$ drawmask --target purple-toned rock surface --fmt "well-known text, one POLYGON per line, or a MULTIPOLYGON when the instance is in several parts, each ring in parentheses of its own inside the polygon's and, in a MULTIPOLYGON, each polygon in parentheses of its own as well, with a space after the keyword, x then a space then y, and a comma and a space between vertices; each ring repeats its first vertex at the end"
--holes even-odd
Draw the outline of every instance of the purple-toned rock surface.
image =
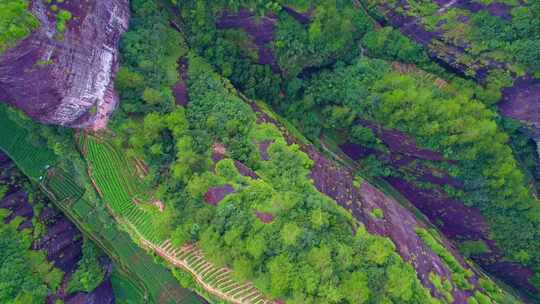
MULTIPOLYGON (((536 79, 528 76, 526 77, 518 78, 512 87, 503 90, 503 99, 498 105, 499 110, 502 115, 508 117, 524 122, 531 127, 531 137, 536 141, 539 157, 540 155, 540 79, 536 79)), ((540 174, 540 166, 536 168, 540 174)))
POLYGON ((443 161, 444 157, 441 153, 427 149, 418 146, 414 138, 405 133, 398 130, 391 130, 371 122, 365 120, 360 122, 362 126, 370 128, 384 143, 393 153, 398 153, 417 158, 434 161, 443 161))
POLYGON ((260 155, 262 160, 266 161, 270 160, 270 157, 268 153, 268 148, 272 143, 272 141, 268 140, 267 140, 260 142, 258 145, 260 155))
POLYGON ((222 186, 210 187, 208 190, 204 195, 204 199, 206 203, 213 205, 216 205, 222 200, 229 194, 234 192, 234 188, 230 185, 226 184, 222 186))
POLYGON ((357 160, 368 156, 373 154, 377 154, 377 150, 347 141, 339 146, 342 151, 353 160, 357 160))
MULTIPOLYGON (((498 69, 508 70, 507 64, 496 60, 482 57, 472 54, 467 50, 470 46, 467 42, 461 39, 447 39, 444 35, 447 31, 442 24, 434 30, 427 30, 418 18, 414 16, 414 11, 407 15, 409 7, 405 2, 400 2, 397 8, 392 8, 382 1, 379 7, 385 17, 388 24, 398 29, 405 35, 420 44, 423 45, 428 53, 435 61, 448 70, 464 77, 472 78, 477 81, 483 83, 491 70, 498 69), (468 59, 463 61, 463 55, 468 59)), ((468 10, 472 12, 476 12, 483 10, 500 15, 505 18, 508 11, 506 11, 502 4, 494 3, 488 7, 480 3, 467 0, 440 0, 435 1, 439 6, 438 15, 453 7, 468 10)), ((468 18, 459 18, 460 22, 468 23, 468 18)))
POLYGON ((129 5, 127 0, 114 0, 66 1, 62 3, 55 3, 59 9, 69 10, 74 17, 67 23, 63 38, 59 38, 56 32, 55 17, 45 1, 35 0, 30 3, 30 11, 39 19, 40 27, 28 37, 0 57, 0 100, 20 108, 35 120, 46 123, 78 127, 102 127, 118 102, 113 86, 113 79, 118 66, 118 44, 121 34, 128 28, 129 5))
POLYGON ((252 12, 246 9, 242 9, 237 12, 223 11, 218 18, 216 22, 216 27, 219 29, 243 29, 252 39, 255 45, 257 45, 259 53, 258 58, 258 63, 271 65, 272 70, 277 74, 280 70, 272 50, 267 44, 272 43, 274 36, 274 31, 277 21, 277 16, 270 14, 259 18, 252 12))
POLYGON ((238 170, 241 175, 252 178, 253 179, 258 179, 258 175, 250 168, 242 163, 242 162, 235 160, 234 162, 235 166, 238 170))
POLYGON ((112 287, 111 280, 109 279, 103 281, 95 290, 90 293, 86 293, 80 292, 70 296, 63 302, 66 304, 111 304, 115 303, 114 293, 111 293, 112 287))
POLYGON ((175 98, 175 104, 183 106, 187 106, 189 101, 188 92, 187 79, 188 61, 187 57, 182 57, 179 62, 178 68, 179 80, 175 85, 172 90, 175 98))
POLYGON ((465 206, 462 202, 446 197, 435 190, 421 189, 400 178, 394 177, 388 177, 387 181, 416 207, 430 219, 434 223, 440 222, 439 228, 444 235, 452 239, 461 238, 469 240, 476 240, 488 238, 488 226, 483 216, 480 211, 474 208, 465 206))
MULTIPOLYGON (((488 245, 490 252, 470 257, 486 270, 495 275, 499 275, 507 283, 522 289, 535 293, 535 289, 528 281, 532 274, 531 270, 523 267, 516 263, 509 263, 504 261, 505 257, 499 247, 491 238, 489 229, 486 220, 479 210, 466 206, 463 202, 449 197, 436 187, 425 188, 399 177, 386 177, 388 183, 402 195, 427 217, 432 224, 438 227, 441 232, 449 239, 457 243, 466 240, 482 240, 488 245), (508 275, 499 270, 501 262, 504 268, 512 272, 508 275)), ((352 159, 357 160, 368 155, 374 155, 385 163, 401 172, 406 172, 409 180, 414 179, 415 182, 426 182, 436 186, 451 186, 459 189, 463 187, 463 183, 445 172, 430 166, 430 162, 450 161, 445 159, 439 153, 418 147, 407 134, 395 130, 385 129, 370 123, 363 122, 363 125, 371 128, 374 132, 388 147, 388 153, 354 144, 348 143, 341 145, 342 151, 352 159)))
POLYGON ((290 7, 286 5, 283 5, 282 7, 284 11, 299 22, 305 25, 310 23, 312 20, 313 8, 310 8, 307 12, 303 13, 301 13, 290 7))
POLYGON ((263 212, 257 211, 256 212, 256 216, 264 223, 269 223, 273 221, 274 220, 274 216, 270 213, 263 212))

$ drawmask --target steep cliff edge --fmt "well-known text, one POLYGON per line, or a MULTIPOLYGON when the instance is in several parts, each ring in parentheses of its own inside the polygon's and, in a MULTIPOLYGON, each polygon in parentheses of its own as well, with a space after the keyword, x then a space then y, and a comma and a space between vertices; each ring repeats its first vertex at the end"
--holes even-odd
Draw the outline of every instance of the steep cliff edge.
POLYGON ((118 66, 118 44, 120 36, 128 28, 129 12, 129 5, 127 0, 72 2, 56 3, 54 8, 49 4, 37 0, 31 2, 29 9, 40 22, 40 28, 17 45, 0 56, 0 101, 8 103, 22 110, 38 122, 76 127, 88 127, 99 128, 103 126, 109 115, 119 101, 113 89, 113 79, 118 66), (65 25, 65 29, 61 31, 55 11, 69 11, 72 17, 65 25))

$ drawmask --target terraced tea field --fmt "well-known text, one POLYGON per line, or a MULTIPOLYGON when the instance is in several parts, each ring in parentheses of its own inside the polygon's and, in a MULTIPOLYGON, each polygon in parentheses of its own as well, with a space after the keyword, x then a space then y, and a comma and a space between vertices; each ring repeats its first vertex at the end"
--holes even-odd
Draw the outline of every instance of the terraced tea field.
POLYGON ((57 162, 56 157, 52 151, 48 148, 46 144, 37 145, 30 141, 30 133, 24 128, 20 126, 11 119, 9 117, 8 111, 5 105, 0 104, 0 148, 5 151, 21 170, 26 175, 34 180, 41 180, 46 169, 52 166, 57 162))
POLYGON ((86 143, 87 152, 86 157, 89 167, 89 173, 94 182, 99 193, 115 215, 130 223, 144 238, 153 242, 158 242, 160 241, 153 228, 152 219, 152 215, 135 204, 134 199, 139 199, 143 201, 148 199, 143 182, 139 181, 127 159, 121 156, 120 153, 109 144, 98 138, 93 136, 87 136, 86 143))
POLYGON ((232 277, 231 272, 228 268, 218 267, 206 260, 202 251, 194 245, 185 245, 180 248, 173 246, 170 240, 166 240, 159 246, 143 240, 141 244, 153 250, 170 263, 192 274, 197 283, 207 291, 219 298, 231 303, 240 304, 269 304, 274 302, 265 298, 263 294, 250 282, 244 283, 239 282, 232 277))
POLYGON ((89 167, 89 173, 99 193, 118 219, 134 231, 143 245, 161 256, 173 265, 190 273, 200 286, 213 295, 228 302, 240 304, 260 304, 271 303, 271 301, 265 298, 260 291, 255 288, 251 282, 241 283, 233 279, 229 269, 217 267, 204 258, 203 252, 194 246, 185 246, 180 249, 176 248, 167 240, 159 240, 152 225, 152 215, 135 204, 135 198, 143 197, 141 192, 144 188, 133 169, 135 167, 111 145, 104 140, 87 134, 82 151, 86 151, 86 157, 89 167))

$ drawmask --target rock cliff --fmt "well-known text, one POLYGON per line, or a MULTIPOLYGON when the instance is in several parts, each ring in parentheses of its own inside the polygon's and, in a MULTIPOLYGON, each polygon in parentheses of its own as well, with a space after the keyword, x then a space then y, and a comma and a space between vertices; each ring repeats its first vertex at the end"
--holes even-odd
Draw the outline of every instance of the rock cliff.
POLYGON ((129 12, 128 0, 112 0, 70 1, 55 4, 56 8, 39 0, 31 1, 29 9, 40 22, 40 28, 17 45, 0 56, 0 101, 8 103, 22 110, 35 120, 45 123, 77 127, 88 127, 101 128, 118 102, 113 86, 113 78, 118 66, 118 45, 121 34, 128 28, 129 12), (56 14, 62 10, 70 11, 72 17, 67 23, 63 32, 58 30, 56 14))

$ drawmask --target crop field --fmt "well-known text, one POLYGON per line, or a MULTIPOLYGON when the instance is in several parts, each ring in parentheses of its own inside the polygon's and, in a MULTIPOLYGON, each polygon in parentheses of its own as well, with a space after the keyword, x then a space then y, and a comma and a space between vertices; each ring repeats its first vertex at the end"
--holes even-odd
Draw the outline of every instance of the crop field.
POLYGON ((45 178, 43 184, 51 193, 57 201, 66 203, 69 206, 80 199, 83 195, 85 190, 80 186, 74 182, 73 178, 60 169, 54 168, 48 171, 45 178))
POLYGON ((114 267, 113 272, 111 278, 113 288, 115 295, 115 299, 117 303, 122 304, 131 304, 144 303, 144 294, 140 292, 139 288, 132 283, 128 276, 121 273, 118 269, 118 267, 114 267))
MULTIPOLYGON (((82 198, 84 194, 84 188, 76 184, 73 177, 69 173, 54 167, 56 160, 56 156, 46 145, 36 146, 31 143, 28 131, 11 120, 7 114, 5 106, 0 105, 0 149, 5 151, 23 172, 27 176, 39 182, 54 203, 84 232, 90 236, 118 263, 129 272, 130 277, 143 284, 149 295, 145 302, 163 304, 178 304, 203 303, 194 293, 182 288, 167 268, 157 263, 142 249, 136 245, 127 233, 119 230, 113 218, 103 209, 95 209, 96 203, 91 203, 82 198)), ((126 210, 126 217, 139 229, 141 234, 146 235, 151 234, 149 215, 138 208, 128 199, 129 204, 126 210)), ((122 163, 117 154, 113 154, 116 164, 122 163)), ((133 182, 130 189, 144 189, 133 182)), ((126 191, 121 191, 120 198, 129 197, 126 191)), ((121 184, 126 181, 118 181, 120 176, 114 176, 113 180, 121 184)), ((128 166, 124 166, 119 172, 126 172, 128 166)), ((113 193, 109 191, 104 191, 110 198, 113 193)))
POLYGON ((29 177, 35 180, 40 180, 45 170, 56 163, 56 157, 52 151, 45 145, 34 145, 30 140, 30 135, 28 131, 10 119, 5 105, 0 105, 0 148, 5 151, 23 172, 29 177))
POLYGON ((100 194, 116 215, 120 216, 134 226, 139 233, 146 239, 155 242, 159 241, 152 224, 152 217, 150 213, 138 207, 133 200, 136 198, 141 199, 148 199, 145 194, 149 192, 143 190, 147 188, 139 181, 128 161, 123 157, 110 145, 93 136, 88 136, 86 145, 87 149, 86 157, 89 165, 91 177, 92 177, 100 194))
MULTIPOLYGON (((67 214, 72 214, 85 230, 91 234, 97 242, 115 262, 122 266, 122 268, 128 271, 127 276, 134 282, 141 282, 144 286, 143 288, 148 292, 149 298, 138 302, 131 302, 127 301, 127 303, 141 303, 146 302, 160 304, 181 304, 202 303, 198 297, 193 293, 180 287, 176 280, 167 268, 161 265, 156 263, 145 251, 136 245, 127 233, 119 230, 113 218, 103 209, 96 209, 94 205, 84 199, 80 199, 73 205, 67 214)), ((140 288, 137 288, 137 294, 135 298, 139 299, 145 295, 141 295, 140 288)), ((115 287, 121 288, 126 285, 125 280, 115 287)), ((134 300, 134 297, 128 297, 126 299, 134 300)))
POLYGON ((166 240, 159 246, 142 243, 154 250, 165 259, 176 266, 181 268, 191 274, 197 282, 200 285, 208 292, 219 298, 224 299, 231 303, 242 304, 267 304, 273 302, 265 297, 251 282, 240 282, 234 279, 229 268, 218 267, 207 260, 201 250, 193 245, 186 245, 180 248, 173 246, 170 240, 166 240))

